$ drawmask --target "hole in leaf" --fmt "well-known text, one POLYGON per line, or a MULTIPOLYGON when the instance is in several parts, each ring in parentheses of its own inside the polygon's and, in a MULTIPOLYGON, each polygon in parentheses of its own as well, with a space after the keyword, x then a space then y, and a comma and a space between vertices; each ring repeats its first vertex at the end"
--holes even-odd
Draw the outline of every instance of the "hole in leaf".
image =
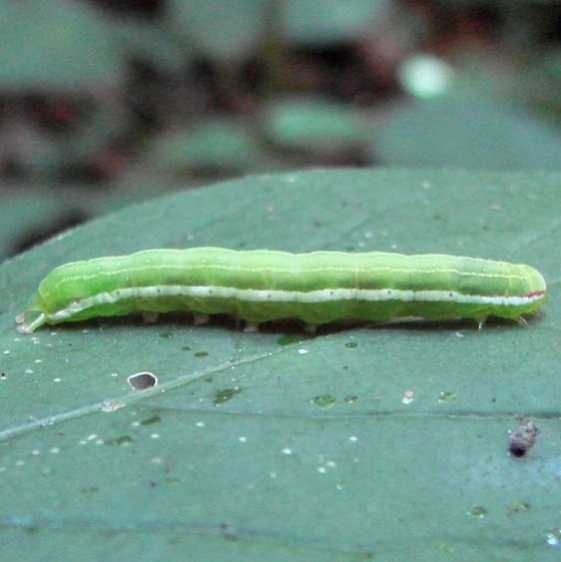
POLYGON ((126 379, 128 383, 133 390, 144 390, 155 386, 158 384, 158 380, 156 376, 149 372, 140 372, 135 374, 131 375, 126 379))

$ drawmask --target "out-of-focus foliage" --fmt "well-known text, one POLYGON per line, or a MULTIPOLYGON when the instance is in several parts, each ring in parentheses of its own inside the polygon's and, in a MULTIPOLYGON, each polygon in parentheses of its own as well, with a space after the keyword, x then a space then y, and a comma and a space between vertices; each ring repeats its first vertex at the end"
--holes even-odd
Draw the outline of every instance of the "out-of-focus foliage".
MULTIPOLYGON (((146 190, 135 188, 150 178, 152 196, 175 187, 179 177, 184 185, 199 186, 203 181, 261 171, 323 165, 426 165, 483 168, 559 169, 561 161, 557 156, 561 127, 560 5, 555 2, 461 2, 429 0, 138 0, 52 0, 45 2, 6 0, 0 10, 0 179, 20 192, 32 190, 35 197, 43 191, 78 186, 84 217, 108 208, 97 203, 105 196, 112 206, 126 192, 126 200, 146 197, 146 190), (485 94, 465 101, 466 91, 478 90, 485 83, 485 94)), ((1 256, 11 252, 32 222, 23 197, 18 222, 0 240, 1 256)), ((47 196, 44 208, 52 208, 53 221, 59 225, 60 206, 47 196)))
POLYGON ((187 129, 173 130, 155 139, 154 146, 147 146, 148 158, 163 172, 182 177, 197 171, 211 170, 229 172, 240 173, 256 164, 259 156, 259 143, 247 128, 231 119, 221 120, 208 120, 197 126, 187 129))
POLYGON ((359 40, 364 31, 388 14, 391 4, 390 0, 354 0, 350 2, 346 0, 287 0, 283 3, 284 9, 281 13, 281 24, 284 37, 291 42, 313 46, 330 44, 350 41, 353 37, 359 40))
POLYGON ((330 102, 317 97, 307 99, 300 96, 295 98, 276 98, 264 106, 264 114, 262 123, 263 129, 270 139, 281 146, 297 150, 306 151, 311 148, 320 151, 324 150, 332 153, 354 143, 363 142, 365 130, 361 125, 357 112, 347 104, 330 102))
POLYGON ((96 10, 83 3, 70 0, 59 0, 46 2, 6 0, 0 4, 0 80, 2 95, 14 91, 22 94, 37 92, 52 92, 56 93, 95 90, 104 87, 114 88, 123 77, 124 69, 122 57, 118 54, 112 42, 110 30, 96 10))
POLYGON ((198 54, 220 62, 233 64, 245 61, 249 53, 255 52, 265 36, 266 13, 268 6, 267 2, 262 0, 231 0, 227 2, 220 0, 170 0, 168 4, 168 18, 167 25, 182 37, 185 43, 195 50, 198 54))
POLYGON ((561 138, 556 130, 534 118, 480 96, 476 98, 458 95, 429 101, 419 102, 395 115, 381 132, 375 132, 374 154, 388 164, 429 168, 452 167, 476 169, 494 169, 559 170, 561 161, 561 138))

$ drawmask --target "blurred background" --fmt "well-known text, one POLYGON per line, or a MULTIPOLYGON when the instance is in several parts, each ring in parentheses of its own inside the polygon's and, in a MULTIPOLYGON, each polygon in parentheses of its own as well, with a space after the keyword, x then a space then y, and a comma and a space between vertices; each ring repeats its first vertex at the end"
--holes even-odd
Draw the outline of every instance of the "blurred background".
POLYGON ((177 189, 198 188, 213 182, 248 174, 333 166, 440 167, 540 173, 561 170, 561 3, 550 0, 3 0, 0 11, 0 261, 85 220, 177 189))

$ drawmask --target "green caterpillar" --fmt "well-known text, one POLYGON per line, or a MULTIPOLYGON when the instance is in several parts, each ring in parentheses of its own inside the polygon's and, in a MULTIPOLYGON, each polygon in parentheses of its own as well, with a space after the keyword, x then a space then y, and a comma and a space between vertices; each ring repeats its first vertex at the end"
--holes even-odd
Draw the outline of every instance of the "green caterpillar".
POLYGON ((397 317, 414 317, 430 320, 473 319, 482 324, 489 316, 512 319, 535 312, 546 300, 546 284, 541 274, 530 266, 474 258, 443 255, 405 255, 379 252, 365 253, 349 253, 325 251, 301 254, 265 250, 237 251, 212 247, 203 247, 183 250, 163 249, 142 251, 128 256, 107 257, 65 264, 51 271, 41 282, 26 311, 16 319, 22 333, 31 333, 44 324, 80 321, 96 317, 120 316, 135 312, 165 312, 186 310, 206 314, 229 313, 254 324, 294 317, 313 326, 345 318, 385 322, 397 317))

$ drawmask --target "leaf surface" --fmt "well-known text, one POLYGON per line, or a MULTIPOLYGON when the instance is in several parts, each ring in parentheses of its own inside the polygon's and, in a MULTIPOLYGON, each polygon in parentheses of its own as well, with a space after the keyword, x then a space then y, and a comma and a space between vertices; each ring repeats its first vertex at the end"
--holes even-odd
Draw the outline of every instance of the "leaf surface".
POLYGON ((365 170, 335 170, 251 177, 168 196, 103 217, 3 264, 0 268, 1 399, 0 420, 0 469, 4 483, 0 492, 3 553, 11 559, 45 559, 46 553, 59 552, 58 559, 139 559, 208 560, 433 560, 443 554, 454 560, 545 559, 561 523, 558 489, 560 448, 558 359, 561 346, 558 243, 561 233, 559 175, 501 173, 365 170), (266 248, 303 252, 323 249, 453 253, 528 263, 543 271, 552 293, 543 315, 525 325, 489 324, 479 331, 474 324, 337 327, 323 328, 315 337, 279 326, 249 334, 232 323, 215 320, 200 326, 185 317, 171 315, 152 325, 130 317, 43 329, 28 337, 16 333, 14 321, 46 272, 63 262, 158 247, 184 247, 215 245, 239 249, 266 248), (527 458, 516 460, 507 455, 509 432, 517 427, 516 414, 528 415, 542 432, 527 458), (140 371, 151 371, 160 379, 156 388, 131 391, 126 377, 140 371))

